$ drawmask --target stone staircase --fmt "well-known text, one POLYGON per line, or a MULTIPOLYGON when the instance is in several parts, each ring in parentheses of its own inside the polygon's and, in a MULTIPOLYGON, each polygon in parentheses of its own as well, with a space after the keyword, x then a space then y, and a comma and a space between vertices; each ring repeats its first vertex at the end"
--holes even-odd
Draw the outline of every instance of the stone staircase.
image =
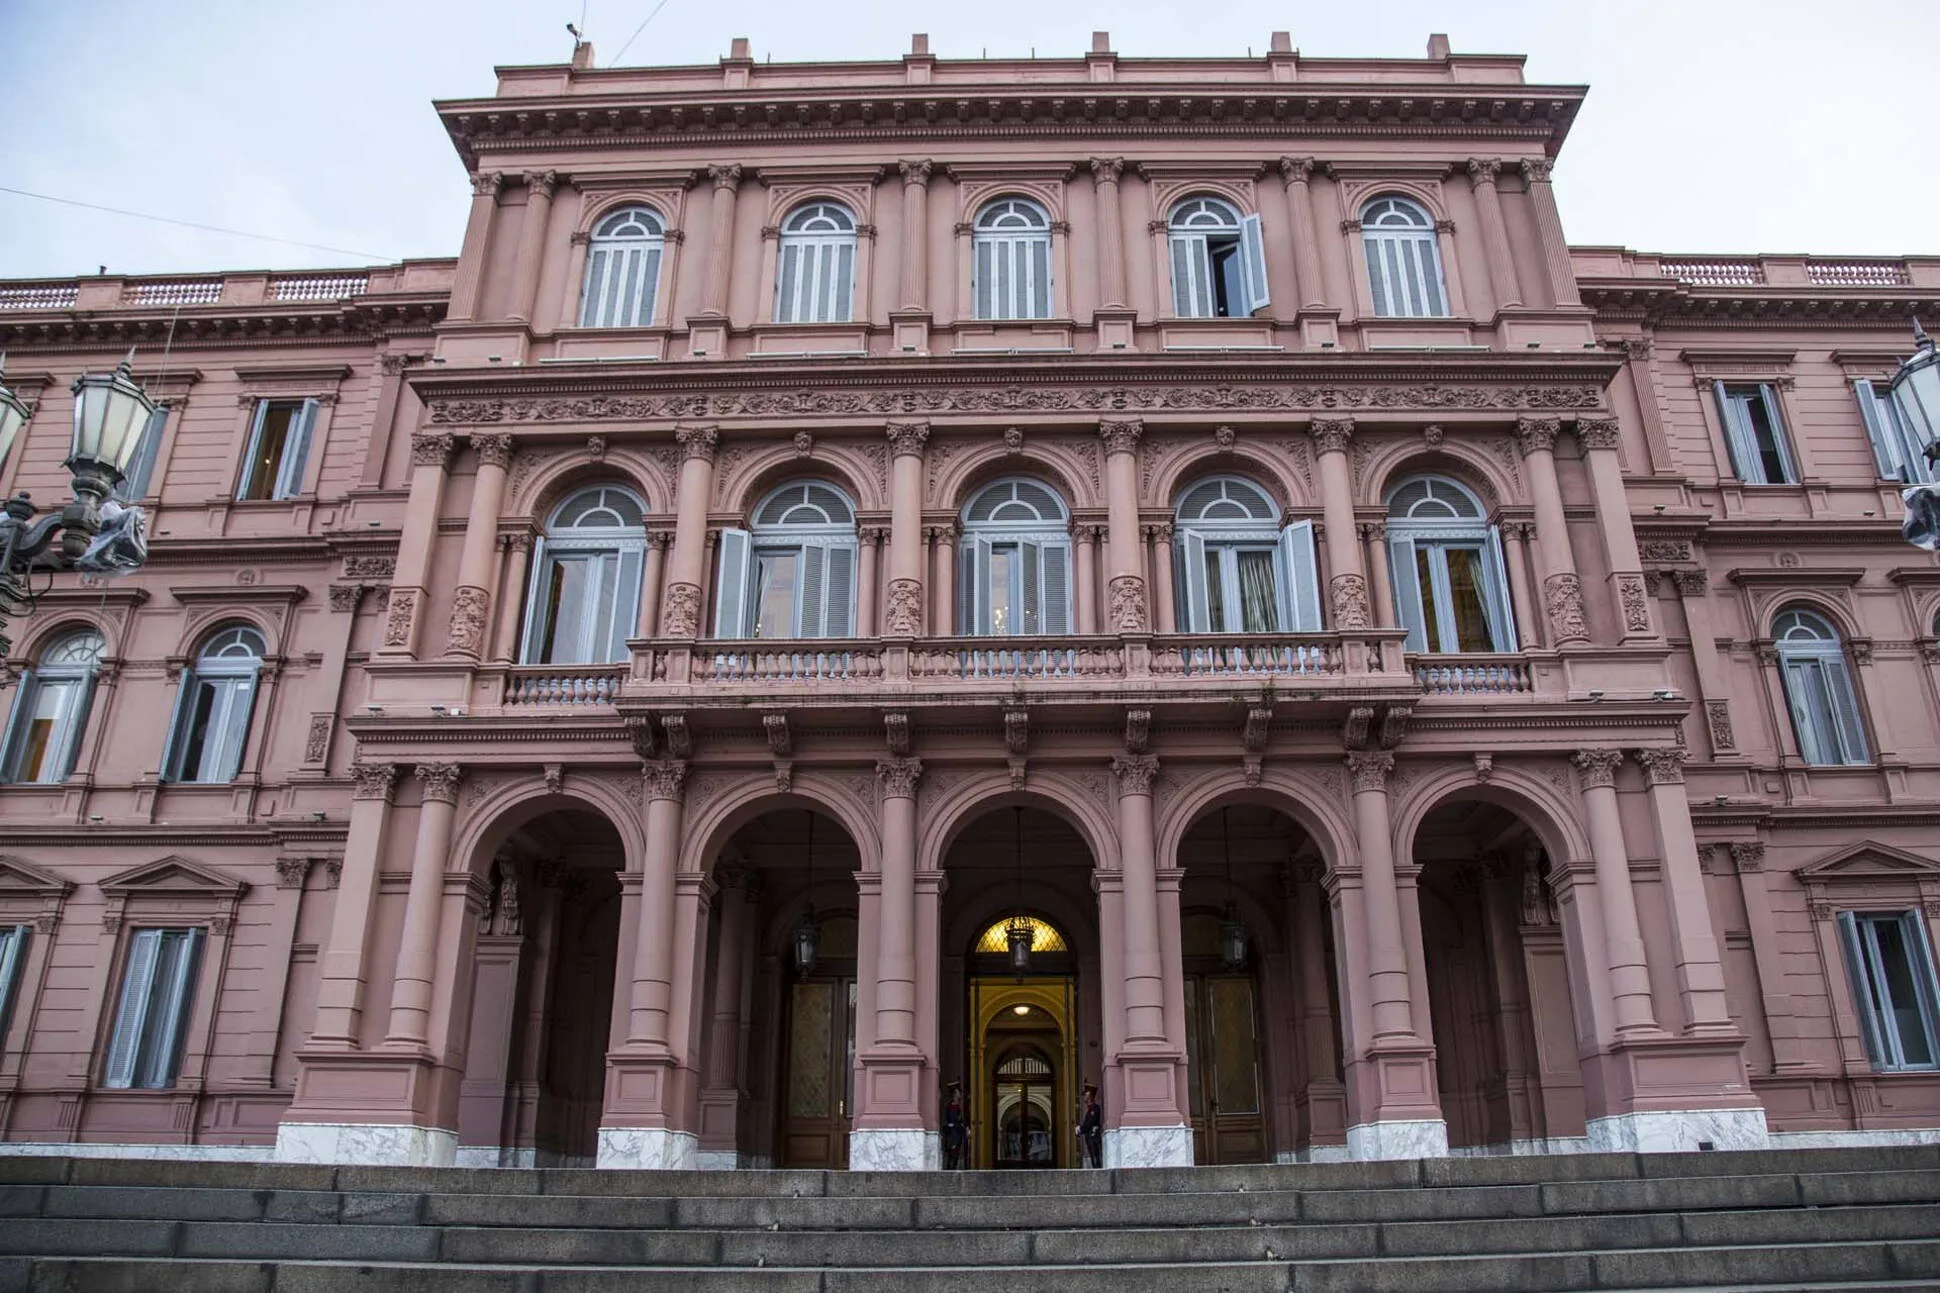
POLYGON ((377 1168, 56 1158, 0 1158, 0 1293, 739 1293, 923 1293, 991 1288, 1010 1293, 1249 1293, 1354 1290, 1911 1289, 1940 1289, 1940 1146, 1664 1155, 1601 1155, 1029 1174, 677 1173, 377 1168))

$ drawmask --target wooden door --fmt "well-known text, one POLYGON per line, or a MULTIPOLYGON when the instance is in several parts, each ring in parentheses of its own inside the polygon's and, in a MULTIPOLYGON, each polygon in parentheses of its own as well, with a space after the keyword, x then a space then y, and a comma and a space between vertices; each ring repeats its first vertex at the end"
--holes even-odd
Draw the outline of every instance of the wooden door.
POLYGON ((793 984, 790 990, 780 1162, 785 1167, 840 1169, 846 1167, 853 1089, 856 984, 852 977, 815 977, 793 984))
POLYGON ((1186 975, 1189 1098, 1194 1136, 1195 1161, 1204 1164, 1269 1162, 1260 1055, 1255 984, 1250 975, 1203 973, 1186 975))

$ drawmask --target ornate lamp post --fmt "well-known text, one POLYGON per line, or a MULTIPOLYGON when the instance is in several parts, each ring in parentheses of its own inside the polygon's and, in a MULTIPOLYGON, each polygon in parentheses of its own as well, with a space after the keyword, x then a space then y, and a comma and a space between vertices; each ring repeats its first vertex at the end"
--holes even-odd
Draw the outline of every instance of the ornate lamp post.
MULTIPOLYGON (((131 377, 132 350, 111 374, 86 374, 73 383, 74 415, 70 452, 63 464, 71 473, 74 498, 59 511, 36 520, 36 508, 24 492, 6 501, 0 516, 0 616, 23 616, 32 612, 34 597, 28 578, 36 570, 127 570, 141 565, 147 557, 140 510, 109 501, 133 459, 156 404, 131 377)), ((27 420, 27 406, 10 390, 0 383, 0 463, 4 463, 27 420)), ((0 633, 0 659, 11 651, 11 643, 0 633)))
MULTIPOLYGON (((1940 464, 1940 356, 1933 341, 1915 321, 1916 352, 1902 363, 1890 383, 1890 398, 1901 421, 1915 441, 1925 444, 1924 456, 1929 464, 1940 464)), ((1905 541, 1928 550, 1940 550, 1940 484, 1922 484, 1905 489, 1902 495, 1906 508, 1902 531, 1905 541)))

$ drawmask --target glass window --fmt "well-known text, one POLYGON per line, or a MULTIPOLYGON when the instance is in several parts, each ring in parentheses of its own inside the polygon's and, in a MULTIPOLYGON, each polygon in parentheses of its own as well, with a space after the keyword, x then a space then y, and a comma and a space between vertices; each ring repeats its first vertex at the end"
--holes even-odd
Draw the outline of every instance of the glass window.
POLYGON ((11 1014, 26 961, 26 954, 33 926, 25 924, 0 927, 0 1040, 4 1039, 10 1026, 11 1014))
POLYGON ((645 546, 645 507, 630 491, 611 485, 586 488, 566 499, 555 510, 537 546, 521 658, 524 663, 579 664, 607 663, 623 659, 636 625, 645 546))
POLYGON ((53 783, 64 781, 71 772, 89 710, 97 664, 105 643, 100 634, 90 629, 68 634, 49 644, 25 675, 16 693, 1 769, 6 781, 18 783, 53 783))
POLYGON ((582 292, 580 319, 581 327, 646 327, 654 323, 658 280, 664 251, 664 226, 658 214, 646 207, 627 207, 607 215, 596 224, 590 241, 582 292))
POLYGON ((1514 652, 1516 641, 1499 538, 1475 496, 1455 482, 1439 477, 1417 477, 1399 483, 1389 490, 1389 547, 1393 590, 1398 616, 1408 631, 1407 649, 1417 653, 1514 652))
POLYGON ((1716 381, 1714 391, 1725 430, 1727 445, 1734 474, 1748 484, 1792 484, 1797 479, 1784 432, 1775 390, 1770 384, 1732 385, 1716 381))
POLYGON ((1070 632, 1070 588, 1071 562, 1068 514, 1060 497, 1033 479, 1010 479, 988 485, 970 500, 963 512, 963 536, 960 547, 959 631, 977 635, 1062 635, 1070 632))
POLYGON ((780 232, 775 321, 782 323, 849 322, 852 316, 857 244, 856 221, 847 209, 835 203, 817 202, 796 209, 784 222, 780 232))
POLYGON ((1936 1009, 1935 966, 1920 910, 1879 913, 1841 912, 1838 919, 1868 1054, 1875 1068, 1882 1071, 1929 1070, 1940 1066, 1940 1013, 1936 1009))
POLYGON ((719 638, 813 639, 849 637, 854 632, 857 543, 853 504, 840 490, 818 480, 786 484, 769 495, 754 509, 752 530, 725 529, 721 534, 714 634, 719 638))
POLYGON ((972 294, 976 318, 993 320, 1047 318, 1051 316, 1051 233, 1049 216, 1036 203, 1020 198, 1003 198, 985 205, 974 221, 972 243, 972 294))
POLYGON ((129 940, 127 961, 102 1084, 110 1088, 165 1089, 173 1086, 177 1079, 202 931, 197 928, 137 929, 129 940))
POLYGON ((1851 676, 1837 629, 1821 615, 1800 608, 1781 612, 1773 626, 1785 691, 1803 760, 1814 765, 1866 765, 1871 760, 1851 676))
POLYGON ((135 504, 146 498, 154 484, 152 478, 170 411, 168 404, 161 404, 154 409, 140 434, 135 454, 122 480, 111 493, 111 497, 124 504, 135 504))
POLYGON ((262 400, 257 402, 237 498, 246 502, 290 499, 301 492, 309 444, 320 403, 315 400, 262 400))
POLYGON ((1257 485, 1240 478, 1217 477, 1190 485, 1177 502, 1175 532, 1176 584, 1183 588, 1182 629, 1191 632, 1236 633, 1316 632, 1321 626, 1312 522, 1304 521, 1281 527, 1280 510, 1257 485))
POLYGON ((239 626, 221 630, 206 640, 191 668, 183 672, 164 776, 180 782, 215 783, 232 781, 238 773, 247 742, 264 642, 254 629, 239 626))
POLYGON ((1449 315, 1449 310, 1434 221, 1418 204, 1398 197, 1384 197, 1369 203, 1362 210, 1361 225, 1375 315, 1391 317, 1436 317, 1449 315))
POLYGON ((1864 379, 1853 383, 1862 418, 1875 452, 1880 478, 1899 481, 1905 484, 1931 483, 1940 480, 1940 471, 1925 459, 1925 446, 1901 414, 1899 407, 1887 392, 1886 384, 1864 379))
POLYGON ((1193 198, 1174 206, 1168 225, 1175 313, 1182 317, 1246 317, 1268 304, 1263 243, 1258 215, 1241 216, 1230 204, 1214 198, 1193 198))

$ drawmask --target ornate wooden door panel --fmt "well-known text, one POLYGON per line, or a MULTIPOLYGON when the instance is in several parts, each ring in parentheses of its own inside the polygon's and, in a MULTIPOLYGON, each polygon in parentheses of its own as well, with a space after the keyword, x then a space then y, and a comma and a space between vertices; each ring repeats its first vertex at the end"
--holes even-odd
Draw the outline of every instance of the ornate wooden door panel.
POLYGON ((855 998, 855 980, 846 978, 812 978, 792 985, 785 1061, 783 1123, 780 1159, 783 1166, 809 1168, 845 1168, 852 1094, 855 998))
POLYGON ((1269 1154, 1260 1065, 1255 985, 1249 975, 1187 975, 1186 991, 1189 1099, 1195 1143, 1195 1161, 1202 1163, 1244 1163, 1269 1161, 1269 1154))

